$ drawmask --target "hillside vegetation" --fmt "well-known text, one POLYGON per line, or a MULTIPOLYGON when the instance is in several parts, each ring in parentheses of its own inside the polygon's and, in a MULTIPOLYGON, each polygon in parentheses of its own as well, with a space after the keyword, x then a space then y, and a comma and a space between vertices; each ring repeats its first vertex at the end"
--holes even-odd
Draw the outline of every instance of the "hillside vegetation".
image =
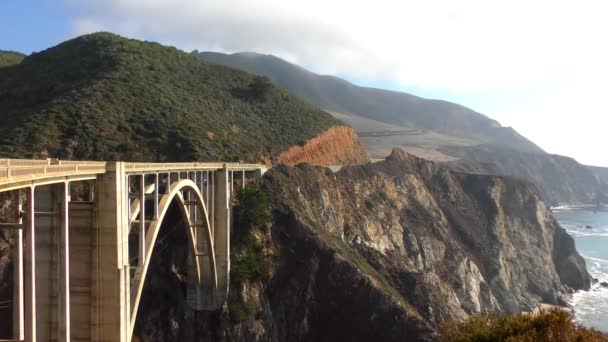
POLYGON ((97 33, 79 37, 44 51, 30 55, 19 64, 0 69, 0 156, 17 158, 54 157, 69 159, 123 159, 149 161, 224 160, 242 160, 257 161, 263 156, 273 156, 293 145, 304 142, 340 122, 328 114, 291 95, 283 89, 274 86, 268 79, 203 61, 187 53, 159 44, 128 39, 109 33, 97 33))
POLYGON ((441 325, 439 342, 505 341, 516 342, 541 341, 552 342, 572 341, 585 342, 603 342, 608 341, 608 334, 589 328, 584 327, 574 322, 571 314, 565 310, 553 309, 549 311, 541 311, 532 315, 528 314, 508 315, 503 316, 490 313, 472 316, 463 321, 446 321, 441 325))
POLYGON ((11 66, 20 63, 25 57, 26 56, 18 52, 0 50, 0 68, 8 66, 11 66))

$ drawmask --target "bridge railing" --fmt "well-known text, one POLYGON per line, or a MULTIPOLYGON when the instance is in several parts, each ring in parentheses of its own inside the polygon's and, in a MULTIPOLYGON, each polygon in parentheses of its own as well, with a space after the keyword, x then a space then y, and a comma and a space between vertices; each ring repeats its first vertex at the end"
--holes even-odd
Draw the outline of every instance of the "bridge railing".
POLYGON ((129 173, 134 172, 172 171, 184 171, 191 170, 189 171, 202 170, 213 170, 222 169, 226 165, 229 170, 243 170, 248 171, 261 170, 259 169, 265 170, 266 166, 259 164, 237 163, 206 162, 187 162, 185 163, 125 163, 125 171, 129 173))
POLYGON ((57 177, 63 177, 102 174, 106 172, 106 162, 67 162, 50 159, 44 160, 29 160, 7 159, 0 159, 0 190, 7 190, 6 187, 16 186, 18 189, 20 183, 54 178, 57 177))
MULTIPOLYGON (((49 158, 49 159, 32 160, 24 159, 0 159, 0 191, 4 191, 9 188, 17 188, 21 185, 15 185, 13 184, 32 181, 36 181, 58 177, 66 177, 101 174, 105 173, 109 170, 107 162, 101 161, 68 161, 49 158)), ((217 170, 221 169, 226 165, 229 171, 266 171, 266 166, 259 164, 237 163, 205 162, 160 163, 124 162, 124 169, 126 173, 178 172, 204 170, 217 170)))

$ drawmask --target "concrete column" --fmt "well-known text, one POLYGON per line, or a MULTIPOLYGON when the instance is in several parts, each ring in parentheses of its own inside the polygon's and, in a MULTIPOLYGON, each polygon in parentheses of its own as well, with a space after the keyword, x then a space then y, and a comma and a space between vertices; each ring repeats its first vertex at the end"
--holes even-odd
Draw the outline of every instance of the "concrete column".
POLYGON ((54 184, 50 185, 37 186, 35 190, 35 255, 35 267, 36 271, 35 278, 36 324, 36 340, 41 341, 55 341, 59 339, 62 322, 61 286, 62 282, 61 269, 62 260, 61 255, 61 212, 62 184, 54 184))
POLYGON ((245 172, 243 169, 242 174, 242 188, 245 188, 246 182, 245 184, 246 178, 245 172))
POLYGON ((230 193, 232 194, 234 191, 234 171, 230 171, 230 193))
POLYGON ((210 180, 210 176, 209 178, 210 171, 206 171, 206 180, 205 189, 206 193, 205 195, 206 207, 208 211, 208 215, 211 215, 209 214, 210 210, 209 204, 210 202, 209 198, 210 180))
POLYGON ((128 333, 130 326, 130 288, 128 254, 128 224, 126 216, 127 212, 127 193, 124 168, 124 162, 107 163, 107 172, 98 177, 96 204, 97 208, 96 223, 93 236, 92 261, 93 268, 91 290, 91 341, 128 341, 128 333))
POLYGON ((96 231, 95 226, 95 220, 94 203, 88 202, 69 202, 69 228, 70 278, 69 282, 70 290, 70 336, 73 341, 88 341, 92 340, 91 328, 92 296, 91 290, 92 284, 92 275, 94 271, 92 259, 93 233, 96 231))
POLYGON ((71 330, 70 325, 70 265, 69 242, 69 209, 70 195, 69 182, 64 182, 63 186, 61 206, 61 240, 62 252, 60 258, 60 294, 59 337, 59 341, 69 342, 71 339, 70 334, 71 330))
POLYGON ((229 172, 225 163, 223 169, 215 172, 215 182, 214 195, 215 199, 214 206, 214 243, 216 259, 218 282, 218 294, 220 303, 223 303, 227 295, 229 287, 230 257, 230 227, 231 223, 230 197, 229 172))
MULTIPOLYGON (((24 325, 24 269, 23 265, 24 261, 23 248, 23 229, 16 229, 14 232, 14 246, 13 263, 14 269, 13 278, 14 282, 13 293, 13 339, 22 340, 25 338, 24 325)), ((20 191, 16 191, 16 195, 15 212, 18 224, 23 228, 22 209, 22 197, 20 191)))
POLYGON ((139 257, 138 262, 140 267, 144 264, 146 256, 146 209, 145 211, 146 204, 145 175, 142 173, 140 181, 140 211, 139 218, 140 216, 139 232, 139 257))
POLYGON ((215 193, 216 175, 218 171, 213 171, 211 175, 211 199, 209 203, 211 207, 212 208, 208 208, 208 210, 211 216, 210 221, 211 231, 213 235, 215 231, 215 193))
POLYGON ((265 169, 260 169, 262 168, 255 170, 255 175, 256 179, 260 179, 262 178, 264 173, 265 173, 265 169))
POLYGON ((27 212, 25 230, 26 239, 25 244, 25 264, 26 268, 25 287, 25 303, 26 307, 25 314, 25 342, 36 342, 36 279, 35 240, 35 187, 30 187, 27 191, 26 199, 27 203, 27 212))
POLYGON ((156 173, 155 176, 154 198, 154 215, 153 220, 157 220, 159 216, 159 189, 159 183, 160 185, 159 178, 159 173, 156 173))

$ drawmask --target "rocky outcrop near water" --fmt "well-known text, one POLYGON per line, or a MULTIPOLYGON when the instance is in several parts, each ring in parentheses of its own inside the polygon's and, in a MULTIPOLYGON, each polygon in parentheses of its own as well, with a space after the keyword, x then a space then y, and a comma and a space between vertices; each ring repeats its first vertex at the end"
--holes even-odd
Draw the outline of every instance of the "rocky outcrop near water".
MULTIPOLYGON (((561 293, 573 289, 589 289, 590 278, 571 238, 552 216, 536 187, 527 182, 509 177, 459 173, 395 150, 386 161, 360 166, 348 166, 336 173, 324 168, 303 164, 293 167, 281 165, 269 170, 260 186, 269 197, 272 210, 272 224, 254 229, 245 245, 235 243, 233 251, 233 280, 229 302, 224 312, 205 316, 184 309, 184 292, 158 285, 147 288, 141 318, 154 317, 137 331, 162 331, 157 327, 173 327, 172 335, 152 334, 155 340, 172 340, 183 326, 197 340, 269 341, 402 340, 433 340, 436 326, 443 320, 463 317, 484 311, 513 312, 530 311, 541 303, 562 304, 561 293), (242 255, 253 252, 255 256, 245 264, 251 269, 260 270, 259 277, 243 281, 242 255)), ((165 275, 155 272, 148 284, 161 284, 167 274, 178 282, 186 258, 161 256, 165 275)), ((241 239, 238 226, 232 241, 241 239)))
POLYGON ((278 156, 278 160, 283 163, 290 165, 294 165, 301 162, 305 162, 320 165, 353 165, 365 163, 369 161, 366 151, 358 136, 353 129, 347 126, 334 126, 316 136, 300 145, 293 146, 278 156))

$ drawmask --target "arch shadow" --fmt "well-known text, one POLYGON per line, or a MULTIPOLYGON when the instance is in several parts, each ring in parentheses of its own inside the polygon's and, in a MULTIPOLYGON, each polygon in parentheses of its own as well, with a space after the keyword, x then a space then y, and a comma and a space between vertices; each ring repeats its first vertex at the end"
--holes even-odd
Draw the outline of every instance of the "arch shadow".
MULTIPOLYGON (((131 338, 135 326, 139 305, 156 240, 162 224, 172 202, 176 201, 183 216, 189 238, 189 245, 194 261, 196 277, 195 299, 189 302, 196 310, 212 310, 218 307, 218 281, 213 234, 208 218, 208 212, 202 195, 196 184, 192 180, 184 179, 172 183, 170 187, 171 191, 161 197, 158 206, 158 214, 156 219, 151 221, 146 232, 145 257, 144 262, 137 267, 131 287, 131 308, 129 334, 131 338), (194 214, 193 208, 197 208, 198 215, 194 214)), ((140 205, 139 201, 134 201, 129 221, 138 215, 140 205)), ((150 193, 154 191, 154 185, 146 187, 145 192, 150 193)))

